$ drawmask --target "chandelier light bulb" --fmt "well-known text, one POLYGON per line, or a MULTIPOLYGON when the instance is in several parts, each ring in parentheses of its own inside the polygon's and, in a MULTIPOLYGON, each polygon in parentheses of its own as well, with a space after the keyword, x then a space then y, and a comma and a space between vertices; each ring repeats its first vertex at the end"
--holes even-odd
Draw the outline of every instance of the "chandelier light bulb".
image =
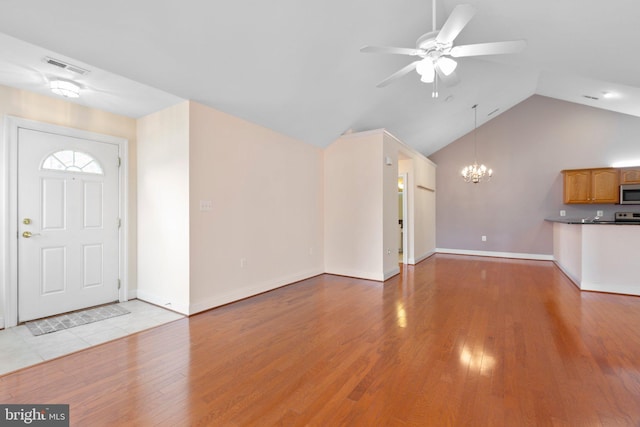
POLYGON ((492 177, 493 171, 484 165, 479 165, 475 162, 474 164, 466 166, 462 169, 461 174, 465 182, 478 183, 482 181, 488 181, 492 177))

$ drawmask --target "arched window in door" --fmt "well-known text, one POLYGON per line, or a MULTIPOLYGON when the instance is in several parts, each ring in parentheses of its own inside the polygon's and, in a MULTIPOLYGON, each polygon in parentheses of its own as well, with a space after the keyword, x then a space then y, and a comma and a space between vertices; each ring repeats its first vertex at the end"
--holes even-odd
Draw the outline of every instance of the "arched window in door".
POLYGON ((42 163, 42 169, 47 170, 74 172, 103 175, 103 169, 97 160, 88 154, 83 152, 71 150, 62 150, 49 155, 42 163))

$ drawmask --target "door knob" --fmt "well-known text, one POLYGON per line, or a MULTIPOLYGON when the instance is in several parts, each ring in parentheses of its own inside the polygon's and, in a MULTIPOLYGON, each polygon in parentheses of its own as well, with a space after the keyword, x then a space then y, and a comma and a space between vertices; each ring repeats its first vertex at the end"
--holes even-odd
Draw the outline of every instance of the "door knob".
POLYGON ((37 233, 32 233, 29 231, 24 231, 22 234, 23 237, 26 238, 31 238, 33 236, 37 236, 41 235, 37 233))

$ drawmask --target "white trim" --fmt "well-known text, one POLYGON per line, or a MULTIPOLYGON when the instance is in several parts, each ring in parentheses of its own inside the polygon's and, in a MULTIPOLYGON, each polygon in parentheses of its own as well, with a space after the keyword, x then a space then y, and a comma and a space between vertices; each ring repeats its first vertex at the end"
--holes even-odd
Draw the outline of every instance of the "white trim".
MULTIPOLYGON (((323 274, 322 269, 314 269, 255 284, 251 286, 235 290, 190 304, 188 314, 191 315, 217 307, 253 296, 285 286, 289 285, 293 283, 323 274)), ((138 298, 144 299, 141 294, 138 298)), ((176 309, 174 306, 170 309, 176 309)))
POLYGON ((607 284, 600 283, 596 283, 592 281, 587 280, 583 280, 579 288, 583 291, 590 291, 599 292, 620 294, 627 295, 639 295, 638 289, 637 285, 626 284, 622 283, 605 283, 607 284))
POLYGON ((436 248, 437 253, 449 254, 466 255, 490 257, 508 258, 517 259, 542 260, 554 261, 553 255, 541 254, 516 253, 508 252, 482 251, 456 249, 436 248))
POLYGON ((365 136, 374 135, 380 134, 381 135, 385 133, 385 129, 383 128, 380 128, 376 129, 358 132, 346 133, 340 136, 340 139, 346 139, 365 136))
POLYGON ((410 175, 407 172, 399 174, 403 181, 402 200, 402 206, 403 214, 401 218, 403 222, 402 233, 402 260, 403 264, 407 264, 409 261, 409 207, 408 199, 409 189, 409 180, 408 175, 410 175))
POLYGON ((554 263, 575 286, 579 289, 580 289, 580 284, 579 280, 575 277, 567 270, 556 260, 554 258, 554 263))
POLYGON ((384 128, 379 128, 370 130, 358 132, 346 133, 338 137, 341 139, 347 139, 356 137, 360 137, 372 135, 386 135, 395 140, 402 148, 404 150, 414 155, 416 155, 430 163, 432 166, 437 167, 437 165, 430 159, 423 154, 416 150, 412 147, 403 142, 384 128))
POLYGON ((2 212, 4 220, 0 230, 0 250, 3 262, 3 273, 0 277, 0 289, 4 302, 4 312, 5 328, 17 325, 18 316, 17 249, 17 156, 18 129, 22 128, 117 145, 122 164, 119 169, 120 216, 122 223, 119 233, 120 246, 119 276, 121 280, 121 287, 118 298, 122 302, 128 299, 128 161, 128 141, 123 138, 100 134, 88 131, 67 127, 6 115, 4 121, 4 137, 0 143, 0 163, 3 167, 4 173, 0 175, 0 199, 2 212))
POLYGON ((393 139, 405 150, 405 156, 407 151, 412 154, 417 156, 431 164, 432 166, 437 167, 437 164, 420 152, 415 150, 414 148, 408 145, 389 132, 389 131, 383 128, 383 129, 376 130, 388 136, 393 139))
POLYGON ((188 305, 182 304, 173 304, 175 303, 168 304, 166 298, 153 293, 148 292, 143 290, 137 290, 137 299, 150 303, 154 305, 168 309, 185 315, 189 315, 189 309, 188 305))
POLYGON ((417 264, 435 254, 435 252, 434 251, 430 251, 416 258, 412 258, 409 260, 409 264, 413 265, 417 264))
POLYGON ((400 268, 398 267, 396 267, 384 273, 384 279, 385 281, 392 277, 393 277, 399 274, 400 272, 400 268))
POLYGON ((613 284, 609 283, 605 284, 600 284, 585 280, 580 281, 563 267, 558 261, 554 261, 554 263, 580 291, 588 291, 610 293, 629 295, 638 295, 638 287, 633 285, 625 284, 613 284))
POLYGON ((355 270, 349 269, 336 269, 338 270, 326 271, 323 273, 327 274, 350 277, 355 278, 366 280, 376 281, 380 282, 384 281, 384 273, 376 273, 368 271, 355 270))
POLYGON ((0 297, 2 300, 2 307, 5 317, 7 314, 7 296, 9 292, 10 275, 9 268, 10 263, 9 258, 10 250, 9 246, 8 229, 10 221, 8 208, 9 204, 9 157, 8 128, 5 123, 3 131, 3 136, 0 140, 0 297))

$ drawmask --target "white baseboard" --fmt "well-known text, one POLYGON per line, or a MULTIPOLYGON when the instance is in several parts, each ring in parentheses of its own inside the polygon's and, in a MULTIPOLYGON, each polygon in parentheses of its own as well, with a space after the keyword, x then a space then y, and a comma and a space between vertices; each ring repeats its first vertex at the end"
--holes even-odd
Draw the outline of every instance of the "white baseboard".
POLYGON ((575 286, 579 289, 581 288, 580 284, 580 280, 579 280, 575 277, 568 271, 556 260, 554 260, 554 264, 566 275, 575 286))
POLYGON ((127 294, 127 298, 128 300, 137 299, 137 289, 132 289, 134 290, 128 290, 127 294))
POLYGON ((436 253, 479 256, 519 259, 538 260, 543 260, 554 261, 554 257, 551 253, 550 255, 542 254, 515 253, 509 252, 485 251, 468 250, 456 249, 436 248, 436 253))
POLYGON ((384 279, 385 281, 394 276, 399 274, 400 272, 400 268, 398 267, 396 267, 384 273, 384 279))
POLYGON ((324 272, 325 274, 329 274, 350 277, 367 280, 377 281, 381 282, 385 280, 384 274, 377 273, 373 273, 369 271, 363 271, 347 269, 332 269, 324 272))
POLYGON ((605 284, 588 281, 583 280, 579 287, 583 291, 590 291, 610 293, 628 295, 633 295, 637 296, 640 295, 640 288, 637 284, 621 283, 607 283, 605 284))
POLYGON ((167 298, 148 292, 144 290, 138 289, 137 292, 137 298, 143 301, 145 301, 160 307, 164 307, 170 310, 175 311, 181 314, 188 315, 189 313, 189 307, 185 305, 181 304, 171 303, 167 303, 167 298))
POLYGON ((195 314, 204 311, 240 300, 253 296, 318 275, 323 274, 322 269, 313 269, 307 271, 298 273, 259 283, 246 287, 221 294, 190 304, 189 311, 189 315, 195 314))
POLYGON ((432 251, 430 251, 420 256, 413 258, 409 258, 408 260, 408 264, 414 265, 417 264, 433 255, 436 252, 432 251))
POLYGON ((601 284, 586 280, 581 280, 571 274, 556 261, 555 264, 570 280, 576 287, 582 291, 590 291, 619 294, 628 295, 640 295, 640 288, 638 285, 625 283, 611 283, 601 284))

